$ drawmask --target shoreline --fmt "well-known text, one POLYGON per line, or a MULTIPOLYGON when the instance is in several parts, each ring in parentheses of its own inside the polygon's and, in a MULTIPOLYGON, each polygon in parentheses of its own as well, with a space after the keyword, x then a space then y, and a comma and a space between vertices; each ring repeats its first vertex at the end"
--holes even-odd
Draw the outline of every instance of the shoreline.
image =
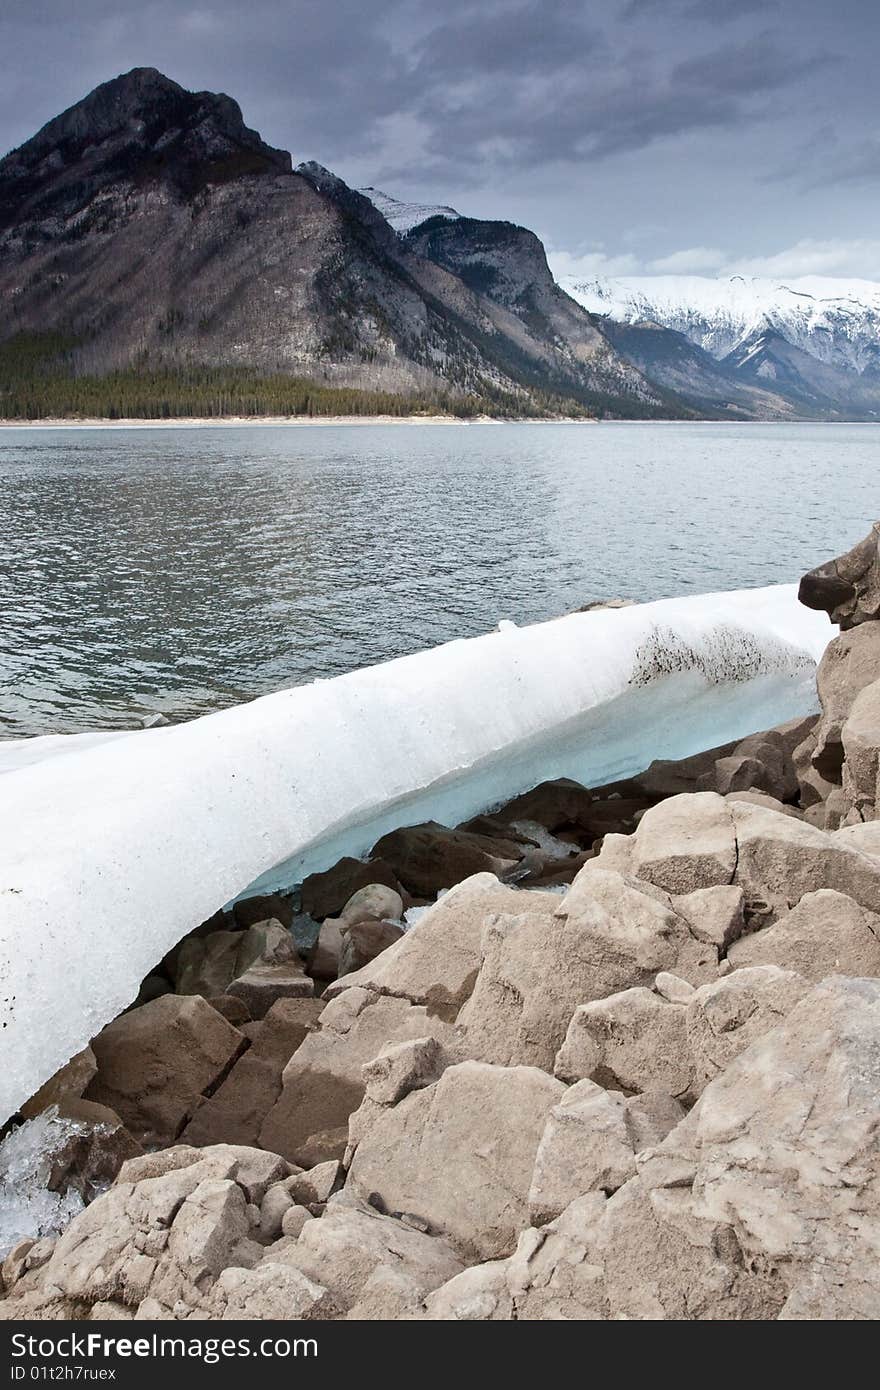
POLYGON ((527 417, 508 418, 485 416, 462 418, 445 415, 407 415, 340 416, 275 416, 180 417, 172 419, 150 420, 131 417, 114 420, 97 417, 75 418, 54 417, 40 420, 18 420, 0 419, 0 429, 165 429, 215 427, 221 428, 397 425, 526 424, 599 424, 595 418, 560 417, 551 419, 534 419, 527 417))

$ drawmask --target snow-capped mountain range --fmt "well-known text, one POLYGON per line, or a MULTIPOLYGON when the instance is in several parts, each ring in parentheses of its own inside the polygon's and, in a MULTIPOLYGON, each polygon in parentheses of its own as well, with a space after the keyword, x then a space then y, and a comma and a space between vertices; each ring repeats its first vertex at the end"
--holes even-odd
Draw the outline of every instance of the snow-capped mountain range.
POLYGON ((811 277, 782 280, 736 275, 728 277, 656 276, 584 279, 577 277, 561 277, 562 287, 590 312, 621 323, 653 322, 678 332, 719 361, 752 349, 763 334, 770 330, 824 364, 858 374, 880 371, 880 282, 811 277))
POLYGON ((403 236, 424 222, 435 217, 441 217, 448 220, 458 220, 462 216, 456 210, 448 206, 419 204, 399 200, 376 188, 368 186, 357 190, 371 201, 376 208, 399 235, 403 236))

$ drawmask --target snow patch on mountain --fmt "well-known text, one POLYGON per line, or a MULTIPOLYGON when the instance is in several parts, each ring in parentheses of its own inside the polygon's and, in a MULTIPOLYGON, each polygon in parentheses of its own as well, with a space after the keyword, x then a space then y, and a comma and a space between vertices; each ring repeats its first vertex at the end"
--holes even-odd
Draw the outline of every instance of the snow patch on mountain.
POLYGON ((434 217, 442 217, 448 220, 458 220, 462 215, 449 206, 437 205, 426 205, 401 201, 369 185, 358 190, 363 195, 368 198, 389 223, 398 235, 403 236, 427 220, 434 217))
POLYGON ((643 276, 611 278, 562 277, 560 282, 565 291, 592 313, 625 322, 652 321, 679 332, 718 359, 723 359, 762 329, 772 328, 793 344, 824 363, 859 373, 880 370, 880 282, 855 279, 847 280, 813 276, 781 280, 737 275, 728 277, 684 276, 643 276))

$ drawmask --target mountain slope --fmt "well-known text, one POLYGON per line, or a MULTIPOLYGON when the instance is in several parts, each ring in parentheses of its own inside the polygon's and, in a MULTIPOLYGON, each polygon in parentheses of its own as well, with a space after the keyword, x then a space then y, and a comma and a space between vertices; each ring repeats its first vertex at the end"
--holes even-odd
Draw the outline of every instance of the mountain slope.
MULTIPOLYGON (((758 387, 784 399, 795 410, 837 418, 877 418, 880 413, 880 284, 862 280, 846 281, 809 277, 783 282, 738 276, 726 278, 660 276, 585 280, 567 276, 563 282, 570 293, 593 314, 601 315, 606 334, 624 351, 622 335, 612 324, 639 325, 651 323, 676 332, 713 358, 730 381, 758 387)), ((651 375, 642 356, 632 358, 651 375)))
POLYGON ((103 85, 0 162, 0 336, 12 361, 16 345, 44 341, 60 345, 52 370, 86 374, 238 369, 267 374, 287 373, 335 386, 405 393, 449 393, 520 412, 601 408, 643 414, 667 411, 661 396, 598 335, 596 363, 578 362, 521 317, 397 236, 372 202, 314 163, 292 170, 289 154, 272 149, 244 125, 238 106, 228 96, 188 92, 153 69, 137 69, 103 85))

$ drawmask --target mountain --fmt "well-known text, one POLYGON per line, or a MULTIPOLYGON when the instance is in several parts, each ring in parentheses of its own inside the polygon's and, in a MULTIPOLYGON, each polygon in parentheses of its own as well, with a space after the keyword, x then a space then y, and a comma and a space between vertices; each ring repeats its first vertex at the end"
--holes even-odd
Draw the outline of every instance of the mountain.
POLYGON ((455 209, 447 206, 419 204, 401 201, 373 187, 365 187, 357 190, 369 199, 398 235, 404 235, 427 220, 437 217, 454 220, 461 216, 455 209))
MULTIPOLYGON (((729 382, 758 388, 783 401, 794 411, 815 416, 880 418, 880 284, 869 281, 804 277, 783 282, 765 278, 658 276, 609 279, 563 278, 565 289, 592 314, 600 316, 605 333, 622 351, 626 351, 618 325, 656 325, 675 332, 713 359, 729 382)), ((632 356, 648 375, 653 375, 642 354, 632 356)), ((670 384, 661 366, 653 378, 670 384)), ((675 387, 691 394, 686 382, 675 387)))
POLYGON ((438 404, 522 413, 586 411, 642 415, 683 413, 614 350, 587 312, 558 290, 559 324, 525 313, 510 294, 486 293, 442 255, 428 255, 420 243, 398 235, 372 201, 315 163, 293 164, 245 125, 239 107, 229 96, 188 91, 153 69, 136 69, 101 86, 0 162, 0 386, 6 386, 6 410, 50 409, 52 400, 109 399, 109 380, 122 404, 151 392, 166 413, 179 414, 183 379, 191 411, 194 380, 210 382, 212 411, 259 408, 260 400, 278 400, 281 378, 438 404), (64 396, 57 380, 80 383, 64 396))

